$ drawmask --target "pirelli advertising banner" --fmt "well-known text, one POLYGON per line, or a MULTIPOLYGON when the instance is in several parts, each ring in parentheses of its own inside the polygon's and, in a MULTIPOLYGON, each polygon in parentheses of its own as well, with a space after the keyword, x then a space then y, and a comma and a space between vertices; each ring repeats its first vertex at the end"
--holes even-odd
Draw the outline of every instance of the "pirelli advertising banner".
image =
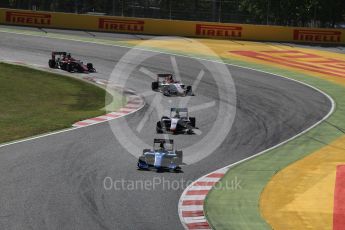
POLYGON ((205 22, 182 21, 151 19, 133 18, 102 16, 61 13, 30 11, 7 9, 0 8, 0 24, 6 24, 50 28, 75 29, 80 30, 101 31, 119 33, 129 33, 158 35, 181 36, 207 38, 264 41, 304 42, 313 43, 345 44, 345 29, 328 29, 300 28, 276 26, 268 26, 240 24, 215 23, 205 22))

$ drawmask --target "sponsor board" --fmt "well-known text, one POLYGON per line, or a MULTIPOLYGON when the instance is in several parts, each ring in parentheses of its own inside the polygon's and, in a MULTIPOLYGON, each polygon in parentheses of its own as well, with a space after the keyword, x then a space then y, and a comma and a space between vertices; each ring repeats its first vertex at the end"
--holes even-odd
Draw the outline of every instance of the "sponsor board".
POLYGON ((51 14, 43 13, 24 12, 18 11, 7 11, 6 13, 6 17, 5 21, 8 23, 18 24, 27 25, 50 25, 51 23, 51 14))
POLYGON ((130 33, 156 35, 161 35, 208 38, 232 40, 230 39, 261 41, 295 42, 314 43, 345 44, 345 29, 325 29, 305 28, 274 26, 239 24, 215 23, 184 21, 179 21, 159 19, 148 19, 124 17, 99 16, 95 15, 49 12, 43 12, 23 10, 17 10, 0 8, 0 24, 22 25, 27 26, 43 27, 97 31, 102 31, 120 33, 130 33))
POLYGON ((144 28, 145 22, 142 20, 135 20, 121 19, 103 18, 99 18, 99 24, 98 28, 102 30, 112 31, 119 32, 144 32, 144 28))
POLYGON ((342 35, 341 31, 327 30, 321 30, 301 29, 294 29, 293 36, 293 40, 295 41, 318 42, 322 42, 339 43, 341 40, 341 35, 342 35))
POLYGON ((210 37, 227 38, 238 38, 242 37, 242 26, 219 25, 200 24, 196 24, 196 30, 195 34, 198 36, 210 37))

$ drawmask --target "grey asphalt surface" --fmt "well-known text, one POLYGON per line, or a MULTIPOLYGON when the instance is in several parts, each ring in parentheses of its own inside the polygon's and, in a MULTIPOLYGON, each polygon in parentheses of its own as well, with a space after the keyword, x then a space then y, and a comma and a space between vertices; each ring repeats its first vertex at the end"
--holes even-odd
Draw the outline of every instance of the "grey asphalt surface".
MULTIPOLYGON (((154 97, 145 97, 147 104, 144 109, 127 117, 105 123, 37 139, 0 148, 0 229, 88 229, 92 230, 103 229, 182 229, 178 215, 177 204, 183 189, 167 189, 167 181, 193 180, 209 172, 238 161, 277 144, 295 135, 318 121, 327 114, 331 107, 330 101, 322 94, 308 87, 292 81, 256 71, 229 66, 236 87, 237 99, 237 111, 231 131, 222 144, 208 157, 194 164, 184 166, 181 174, 169 173, 143 172, 136 169, 137 159, 126 151, 114 136, 110 124, 115 130, 120 123, 127 121, 134 132, 147 111, 154 97), (106 190, 103 185, 105 176, 114 180, 125 181, 125 189, 118 190, 114 189, 106 190), (141 189, 131 190, 130 181, 137 183, 155 181, 163 182, 147 190, 141 189)), ((128 50, 124 48, 10 34, 0 32, 0 58, 14 59, 36 64, 46 64, 52 49, 66 50, 78 58, 93 62, 98 71, 97 77, 108 79, 111 72, 117 62, 128 50)), ((189 106, 207 102, 216 101, 215 106, 195 114, 199 128, 206 134, 216 116, 218 93, 210 73, 206 73, 190 102, 189 106)), ((176 57, 183 80, 188 84, 192 84, 202 65, 190 58, 176 57)), ((160 54, 142 63, 144 67, 154 72, 172 72, 169 55, 160 54)), ((150 89, 151 79, 135 70, 126 86, 143 93, 150 89)), ((158 116, 153 112, 141 132, 136 134, 146 143, 150 144, 155 136, 154 129, 158 116)), ((178 135, 173 137, 180 149, 198 141, 201 137, 197 135, 189 136, 178 135)), ((164 98, 162 104, 166 107, 175 103, 178 99, 164 98)))

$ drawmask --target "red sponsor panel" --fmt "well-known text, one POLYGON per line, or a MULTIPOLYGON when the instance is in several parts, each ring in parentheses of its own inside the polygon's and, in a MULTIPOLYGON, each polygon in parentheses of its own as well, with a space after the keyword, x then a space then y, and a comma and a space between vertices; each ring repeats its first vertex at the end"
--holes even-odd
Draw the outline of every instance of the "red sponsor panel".
POLYGON ((337 165, 336 176, 336 180, 334 194, 334 199, 333 218, 333 230, 344 230, 345 228, 345 165, 339 165, 338 167, 337 165))
POLYGON ((293 33, 293 40, 298 41, 318 42, 324 42, 337 43, 341 42, 341 31, 327 30, 321 30, 301 29, 295 29, 293 33))
POLYGON ((299 51, 281 51, 277 52, 271 51, 230 51, 230 53, 252 58, 259 60, 277 64, 284 66, 291 67, 303 70, 331 76, 341 77, 345 77, 345 70, 343 67, 345 63, 344 61, 331 58, 324 58, 324 57, 299 51))
POLYGON ((199 36, 210 37, 230 38, 241 38, 242 36, 242 29, 244 29, 240 26, 219 25, 218 25, 198 24, 196 24, 196 30, 195 34, 199 36))
POLYGON ((118 19, 104 18, 100 18, 99 21, 99 29, 111 31, 120 32, 143 32, 144 30, 144 28, 145 22, 141 20, 118 19))
POLYGON ((24 12, 14 11, 7 11, 6 13, 6 17, 5 21, 8 23, 20 24, 25 25, 50 25, 51 23, 51 18, 52 18, 51 14, 41 13, 24 12))

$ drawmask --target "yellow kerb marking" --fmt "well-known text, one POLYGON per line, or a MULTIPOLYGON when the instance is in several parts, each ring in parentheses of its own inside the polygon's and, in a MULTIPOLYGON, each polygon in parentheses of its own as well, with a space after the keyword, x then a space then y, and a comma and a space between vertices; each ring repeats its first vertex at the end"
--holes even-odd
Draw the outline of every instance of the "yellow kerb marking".
POLYGON ((260 204, 260 208, 263 216, 270 225, 275 229, 318 229, 323 230, 332 229, 333 221, 333 209, 334 191, 336 171, 336 165, 345 164, 345 135, 329 145, 298 161, 292 164, 276 174, 267 185, 261 195, 260 204))

